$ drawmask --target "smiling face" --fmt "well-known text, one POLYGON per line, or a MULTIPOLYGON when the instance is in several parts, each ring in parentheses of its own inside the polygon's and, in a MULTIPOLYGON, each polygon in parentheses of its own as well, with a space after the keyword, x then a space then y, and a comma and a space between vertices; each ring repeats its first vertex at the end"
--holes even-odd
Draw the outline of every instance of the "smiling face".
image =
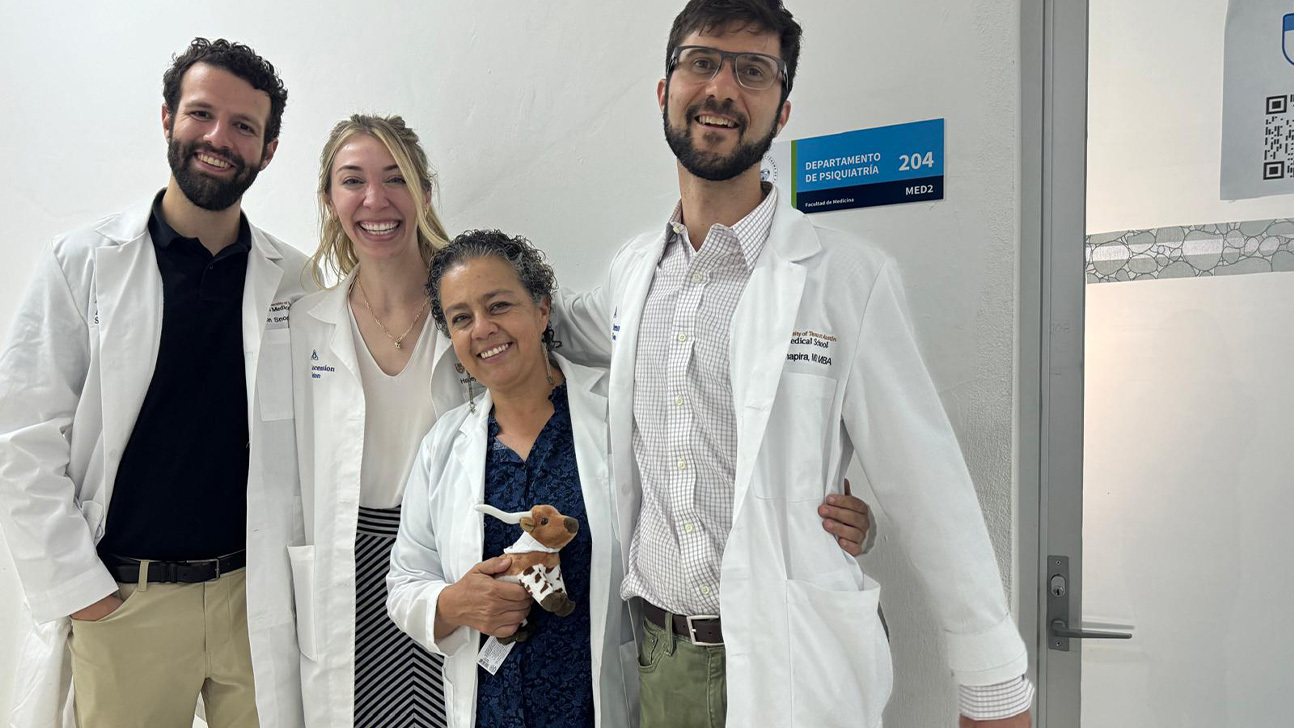
MULTIPOLYGON (((720 181, 733 178, 757 165, 789 117, 790 105, 782 101, 782 87, 776 84, 766 89, 755 91, 739 85, 730 67, 732 60, 727 58, 713 79, 699 83, 676 71, 658 83, 658 100, 662 110, 666 139, 681 165, 692 174, 706 180, 720 181)), ((709 32, 694 32, 685 37, 680 45, 703 46, 736 53, 748 52, 779 56, 781 40, 777 34, 752 32, 739 23, 709 32)))
POLYGON ((265 146, 264 133, 270 110, 270 95, 252 87, 248 82, 224 69, 198 62, 183 77, 177 109, 163 108, 163 124, 168 144, 168 162, 179 188, 194 205, 212 211, 223 210, 238 202, 261 170, 267 166, 277 146, 277 139, 265 146))
POLYGON ((346 235, 354 245, 356 257, 361 261, 419 256, 417 240, 418 222, 416 203, 406 180, 389 150, 378 138, 365 133, 355 133, 336 153, 332 165, 327 202, 329 212, 336 217, 346 235))
POLYGON ((456 356, 472 376, 493 392, 502 393, 549 390, 545 358, 547 353, 541 339, 549 320, 549 300, 534 302, 509 263, 499 257, 489 256, 468 259, 445 272, 440 283, 440 302, 456 356))

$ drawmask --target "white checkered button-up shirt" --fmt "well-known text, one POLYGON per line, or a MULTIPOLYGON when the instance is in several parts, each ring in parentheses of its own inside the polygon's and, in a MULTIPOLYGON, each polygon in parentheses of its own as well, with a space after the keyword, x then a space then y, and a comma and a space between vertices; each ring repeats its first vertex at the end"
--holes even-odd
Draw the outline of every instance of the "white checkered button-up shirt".
MULTIPOLYGON (((621 588, 623 598, 638 596, 677 615, 718 615, 719 609, 720 565, 733 520, 737 429, 729 360, 731 323, 755 264, 767 241, 777 203, 777 191, 765 184, 766 195, 760 205, 732 227, 713 224, 698 251, 692 248, 679 203, 668 224, 667 239, 645 302, 641 320, 634 379, 632 442, 643 493, 638 523, 631 541, 628 571, 621 588)), ((989 686, 960 686, 959 707, 962 714, 980 720, 1009 717, 1029 709, 1034 689, 1024 677, 989 686)))
POLYGON ((631 542, 629 569, 621 591, 625 597, 639 596, 674 613, 688 615, 719 614, 719 565, 732 523, 737 443, 737 424, 730 377, 729 345, 731 321, 771 226, 778 193, 771 189, 758 207, 733 226, 712 225, 700 249, 693 251, 678 205, 669 223, 668 238, 644 305, 640 327, 633 400, 633 447, 644 487, 639 522, 631 542))

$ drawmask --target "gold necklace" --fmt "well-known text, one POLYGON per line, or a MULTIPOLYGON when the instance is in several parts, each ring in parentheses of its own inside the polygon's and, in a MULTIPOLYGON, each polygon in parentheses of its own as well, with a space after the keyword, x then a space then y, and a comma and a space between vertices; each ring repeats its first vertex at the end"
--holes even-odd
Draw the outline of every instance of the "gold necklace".
POLYGON ((357 274, 355 280, 366 308, 383 333, 393 342, 395 349, 402 349, 402 342, 412 331, 429 308, 430 302, 429 298, 425 299, 421 308, 408 329, 398 337, 394 336, 386 327, 376 315, 372 308, 362 283, 357 274))

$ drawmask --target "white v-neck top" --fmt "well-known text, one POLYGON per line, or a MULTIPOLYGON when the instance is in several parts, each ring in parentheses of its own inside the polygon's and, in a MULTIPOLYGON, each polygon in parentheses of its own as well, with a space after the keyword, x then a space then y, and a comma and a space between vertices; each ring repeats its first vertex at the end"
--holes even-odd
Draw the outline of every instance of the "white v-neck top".
MULTIPOLYGON (((400 504, 406 482, 420 443, 433 424, 435 417, 431 394, 431 378, 434 360, 436 330, 428 313, 409 362, 401 372, 393 376, 382 371, 362 338, 353 310, 348 306, 350 320, 366 407, 359 504, 369 508, 394 508, 400 504)), ((384 340, 377 345, 393 345, 384 340)))

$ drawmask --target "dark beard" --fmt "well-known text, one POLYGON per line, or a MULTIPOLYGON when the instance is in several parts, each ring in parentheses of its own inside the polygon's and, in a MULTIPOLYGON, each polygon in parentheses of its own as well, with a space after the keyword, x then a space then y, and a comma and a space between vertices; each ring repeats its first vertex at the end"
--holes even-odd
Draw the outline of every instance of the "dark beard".
POLYGON ((693 144, 690 133, 694 118, 703 111, 711 111, 737 120, 744 135, 747 128, 747 119, 733 110, 731 98, 721 105, 711 97, 688 108, 686 114, 686 126, 679 130, 671 126, 669 118, 669 100, 667 88, 666 104, 663 113, 663 123, 666 141, 678 160, 688 172, 700 178, 711 181, 726 181, 741 174, 760 162, 770 147, 777 133, 776 121, 763 138, 747 143, 740 143, 733 152, 726 156, 701 151, 693 144))
POLYGON ((231 152, 221 152, 208 143, 195 142, 185 145, 173 140, 168 133, 168 163, 179 187, 186 197, 197 207, 211 211, 222 211, 237 203, 259 174, 258 165, 247 165, 244 160, 231 152), (226 159, 234 165, 235 174, 228 181, 214 178, 193 169, 190 162, 198 150, 213 152, 226 159))

